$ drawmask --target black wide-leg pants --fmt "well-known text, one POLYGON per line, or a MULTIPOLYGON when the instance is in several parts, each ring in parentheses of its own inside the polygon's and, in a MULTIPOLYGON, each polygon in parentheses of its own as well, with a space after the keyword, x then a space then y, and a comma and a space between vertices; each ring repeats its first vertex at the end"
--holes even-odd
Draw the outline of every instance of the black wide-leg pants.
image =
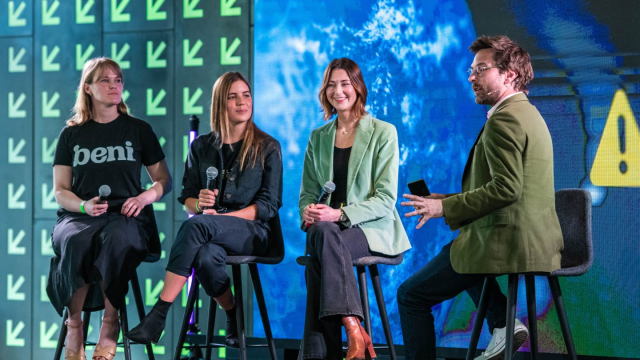
POLYGON ((307 233, 307 250, 310 256, 306 266, 305 273, 307 288, 307 297, 302 355, 302 359, 343 359, 342 348, 342 316, 356 316, 362 320, 363 316, 359 293, 352 263, 352 260, 371 255, 365 235, 361 229, 357 228, 342 229, 337 224, 329 222, 319 222, 310 226, 307 233))
POLYGON ((258 220, 251 221, 232 216, 200 214, 192 217, 183 223, 174 241, 166 270, 179 275, 189 277, 193 270, 208 296, 218 297, 228 290, 230 286, 230 279, 226 272, 226 255, 262 255, 267 251, 269 235, 267 228, 258 220))

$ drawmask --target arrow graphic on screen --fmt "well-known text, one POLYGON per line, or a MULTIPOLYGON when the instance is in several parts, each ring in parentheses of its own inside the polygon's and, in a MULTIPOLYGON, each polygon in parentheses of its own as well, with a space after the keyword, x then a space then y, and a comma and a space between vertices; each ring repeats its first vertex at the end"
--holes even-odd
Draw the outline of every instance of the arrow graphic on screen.
POLYGON ((95 23, 95 15, 88 15, 94 5, 96 1, 92 0, 87 1, 83 6, 82 0, 76 0, 76 24, 90 24, 95 23))
POLYGON ((16 146, 14 143, 14 138, 8 138, 8 162, 11 164, 21 164, 26 163, 26 156, 20 154, 21 150, 23 149, 26 144, 26 139, 20 139, 16 146))
POLYGON ((8 209, 26 209, 26 202, 19 200, 26 188, 25 185, 20 185, 17 190, 14 190, 14 184, 9 182, 8 187, 8 209))
POLYGON ((41 275, 40 278, 40 301, 43 302, 48 303, 50 300, 47 295, 46 288, 47 282, 48 280, 46 275, 41 275))
POLYGON ((49 8, 48 1, 44 0, 42 2, 42 25, 60 25, 60 18, 54 15, 60 4, 59 0, 55 0, 49 8))
POLYGON ((51 144, 48 144, 48 138, 44 137, 42 139, 42 163, 45 164, 52 164, 56 145, 57 145, 57 138, 55 138, 51 144))
POLYGON ((55 256, 52 246, 51 238, 50 238, 49 234, 46 229, 41 229, 41 255, 46 256, 55 256))
POLYGON ((126 60, 124 60, 125 55, 126 55, 130 48, 130 45, 126 42, 119 51, 118 51, 116 43, 111 43, 111 58, 123 69, 129 69, 130 67, 130 61, 126 60))
POLYGON ((159 91, 156 97, 153 96, 153 89, 147 89, 146 94, 146 100, 147 116, 162 116, 166 115, 166 107, 160 107, 159 105, 166 95, 166 92, 163 88, 159 91))
POLYGON ((51 98, 48 97, 48 92, 43 90, 42 95, 42 117, 60 117, 60 110, 54 108, 55 104, 59 100, 60 96, 58 92, 55 92, 51 98))
POLYGON ((60 64, 53 62, 61 49, 57 46, 55 46, 50 54, 48 50, 48 46, 44 45, 42 47, 42 71, 48 72, 59 71, 60 69, 60 64))
POLYGON ((26 297, 24 292, 20 292, 20 287, 24 284, 25 280, 25 276, 19 276, 17 280, 14 283, 14 278, 13 274, 7 274, 7 300, 14 301, 24 301, 26 297))
POLYGON ((233 56, 233 54, 239 46, 241 42, 239 38, 235 38, 231 45, 227 47, 227 38, 223 36, 220 40, 220 57, 221 55, 220 64, 223 65, 241 65, 241 56, 233 56))
POLYGON ((13 255, 26 255, 26 248, 19 246, 26 234, 24 230, 20 230, 16 236, 14 236, 14 229, 10 228, 9 227, 7 237, 8 248, 7 250, 8 254, 13 255))
POLYGON ((221 0, 220 2, 221 10, 220 12, 221 16, 240 16, 241 14, 241 10, 243 10, 239 7, 233 7, 233 6, 236 2, 236 0, 221 0))
POLYGON ((152 306, 156 303, 161 292, 164 284, 164 280, 159 280, 157 284, 153 287, 152 279, 145 279, 145 305, 152 306))
POLYGON ((203 93, 202 88, 197 88, 191 97, 189 95, 189 88, 184 86, 183 91, 183 115, 198 114, 203 114, 203 106, 196 106, 196 103, 200 98, 203 93))
POLYGON ((43 183, 41 188, 42 190, 42 209, 45 210, 56 210, 60 208, 55 200, 55 194, 53 186, 49 192, 48 188, 48 184, 47 183, 43 183))
POLYGON ((91 45, 90 43, 83 53, 82 49, 82 45, 80 44, 76 44, 76 70, 81 71, 83 68, 85 62, 90 58, 93 53, 95 49, 95 48, 92 43, 91 45))
POLYGON ((130 22, 130 13, 124 13, 125 9, 130 2, 130 0, 123 0, 119 5, 117 0, 111 0, 111 22, 130 22))
POLYGON ((189 48, 190 43, 189 39, 183 39, 183 66, 188 67, 199 66, 203 66, 203 58, 199 57, 195 57, 200 49, 204 46, 202 41, 198 39, 194 44, 193 48, 189 48))
POLYGON ((13 320, 6 320, 6 345, 14 347, 25 347, 25 338, 18 338, 21 332, 25 326, 24 322, 20 321, 18 323, 14 328, 13 324, 13 320))
POLYGON ((9 47, 9 56, 8 69, 10 73, 22 72, 26 72, 26 64, 20 64, 21 59, 23 58, 26 53, 26 48, 21 48, 16 55, 14 47, 9 47))
POLYGON ((163 40, 155 50, 153 48, 153 42, 148 40, 147 45, 147 68, 163 68, 167 66, 166 59, 158 59, 166 47, 166 44, 163 40))
POLYGON ((47 325, 45 321, 41 321, 40 324, 40 348, 47 349, 52 349, 56 348, 57 343, 57 339, 53 339, 58 329, 58 325, 54 322, 47 330, 47 325))
POLYGON ((26 110, 20 110, 21 106, 26 99, 26 94, 21 93, 17 100, 16 100, 13 92, 8 92, 8 114, 9 118, 26 118, 26 110))
POLYGON ((25 1, 21 1, 16 10, 14 1, 8 1, 8 23, 9 27, 19 27, 26 26, 26 19, 19 18, 26 7, 25 1))
POLYGON ((166 11, 160 11, 160 7, 161 8, 165 1, 166 0, 147 0, 146 4, 147 4, 147 21, 162 20, 167 20, 167 15, 166 11))
POLYGON ((201 9, 196 9, 197 5, 199 4, 200 0, 183 0, 183 6, 184 10, 183 12, 183 16, 185 19, 192 18, 202 18, 203 16, 203 10, 201 9))

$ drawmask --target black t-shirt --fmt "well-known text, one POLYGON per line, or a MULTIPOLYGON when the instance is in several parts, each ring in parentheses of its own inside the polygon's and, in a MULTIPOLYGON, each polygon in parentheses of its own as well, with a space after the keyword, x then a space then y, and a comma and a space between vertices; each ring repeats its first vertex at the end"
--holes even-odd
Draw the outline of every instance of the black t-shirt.
POLYGON ((55 152, 53 165, 62 165, 71 166, 73 171, 72 190, 78 197, 84 200, 90 199, 98 195, 98 190, 101 185, 108 185, 111 189, 111 194, 108 198, 110 206, 120 204, 128 198, 139 195, 144 190, 141 185, 141 169, 143 165, 148 167, 166 158, 157 138, 151 127, 148 123, 125 114, 121 114, 118 118, 106 124, 98 123, 91 120, 82 125, 64 127, 59 136, 55 152))
POLYGON ((342 148, 334 147, 333 166, 334 179, 333 181, 337 187, 331 197, 331 202, 330 206, 336 210, 346 203, 347 189, 348 166, 352 147, 342 148))
POLYGON ((233 144, 225 144, 223 143, 221 148, 224 167, 222 170, 222 186, 219 193, 224 194, 225 192, 226 184, 232 169, 236 164, 237 157, 241 148, 243 143, 243 139, 233 144))

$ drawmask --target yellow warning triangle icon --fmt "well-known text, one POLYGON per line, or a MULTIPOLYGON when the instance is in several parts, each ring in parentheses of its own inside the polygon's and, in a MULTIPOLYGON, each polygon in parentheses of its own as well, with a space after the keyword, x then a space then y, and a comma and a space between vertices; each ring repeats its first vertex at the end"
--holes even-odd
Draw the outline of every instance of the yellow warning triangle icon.
POLYGON ((617 187, 640 187, 640 131, 626 94, 623 90, 617 90, 614 96, 610 110, 590 173, 591 182, 596 186, 617 187))

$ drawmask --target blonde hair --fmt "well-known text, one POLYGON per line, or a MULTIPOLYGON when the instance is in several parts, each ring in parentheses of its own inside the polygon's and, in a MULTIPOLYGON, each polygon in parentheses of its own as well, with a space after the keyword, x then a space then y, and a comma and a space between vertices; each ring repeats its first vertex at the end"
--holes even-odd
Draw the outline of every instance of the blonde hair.
MULTIPOLYGON (((81 125, 94 118, 93 109, 92 97, 84 91, 84 84, 91 84, 102 76, 107 69, 112 70, 116 75, 122 79, 122 70, 116 62, 106 57, 99 57, 87 61, 83 68, 80 83, 77 90, 77 98, 73 110, 73 116, 65 122, 69 126, 81 125)), ((117 110, 119 114, 127 114, 128 110, 123 98, 117 106, 117 110)))
POLYGON ((319 94, 320 102, 324 112, 324 119, 329 120, 333 115, 337 113, 336 109, 330 103, 326 95, 326 90, 329 84, 332 71, 336 69, 340 69, 345 70, 354 89, 356 91, 357 97, 356 101, 353 107, 352 113, 355 119, 359 119, 367 113, 365 109, 368 91, 359 66, 352 60, 347 58, 333 59, 325 70, 322 85, 319 94))
MULTIPOLYGON (((229 138, 230 132, 230 127, 228 115, 227 102, 228 97, 232 84, 237 81, 243 81, 247 86, 251 93, 251 86, 244 76, 238 72, 226 72, 216 80, 212 89, 211 112, 210 124, 212 132, 220 134, 222 142, 229 138)), ((240 171, 244 168, 245 164, 255 165, 256 160, 260 157, 264 167, 264 155, 262 143, 268 138, 268 135, 259 129, 255 124, 253 120, 253 108, 251 108, 252 114, 248 122, 243 139, 243 143, 239 151, 240 171)))

